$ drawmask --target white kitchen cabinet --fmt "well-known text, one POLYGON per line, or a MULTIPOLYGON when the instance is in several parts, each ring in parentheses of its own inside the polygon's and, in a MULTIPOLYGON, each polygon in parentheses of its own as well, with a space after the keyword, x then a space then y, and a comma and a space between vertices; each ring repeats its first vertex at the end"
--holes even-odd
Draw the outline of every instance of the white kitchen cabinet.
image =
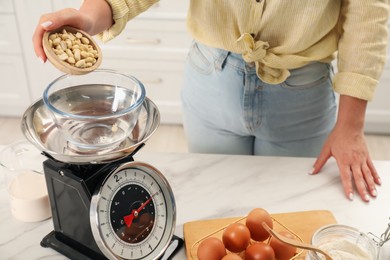
POLYGON ((30 96, 31 102, 42 98, 43 90, 49 83, 62 74, 57 70, 48 62, 44 64, 37 58, 33 49, 32 38, 35 29, 38 24, 40 16, 45 13, 51 12, 53 9, 51 1, 45 0, 36 0, 32 1, 28 0, 2 0, 5 1, 11 1, 14 3, 19 35, 23 54, 24 65, 26 72, 28 82, 28 86, 30 90, 30 96))
POLYGON ((161 119, 163 123, 181 123, 181 108, 180 98, 181 76, 183 73, 183 64, 179 61, 153 61, 153 63, 140 59, 129 62, 128 59, 117 59, 105 58, 101 66, 101 67, 108 68, 124 72, 133 75, 143 83, 145 87, 147 97, 151 99, 159 108, 161 115, 161 119))
POLYGON ((0 97, 0 114, 3 116, 18 116, 22 114, 26 109, 29 105, 31 101, 22 58, 20 55, 9 55, 1 54, 0 63, 0 76, 1 80, 0 97))
POLYGON ((162 123, 181 123, 181 112, 180 89, 181 85, 185 59, 191 43, 191 38, 186 29, 186 12, 189 4, 189 0, 163 0, 153 6, 147 11, 128 23, 125 29, 119 36, 105 44, 100 45, 104 55, 101 67, 113 69, 129 73, 138 78, 145 86, 147 96, 156 103, 160 111, 162 123))
MULTIPOLYGON (((163 0, 153 6, 148 10, 128 23, 124 31, 118 36, 107 43, 103 43, 97 40, 102 50, 103 56, 103 61, 100 68, 112 69, 131 74, 137 78, 145 85, 147 97, 156 103, 160 111, 162 123, 181 123, 181 112, 180 89, 182 79, 184 64, 188 49, 191 43, 191 39, 186 29, 186 13, 189 4, 189 0, 163 0)), ((77 7, 81 4, 79 0, 69 0, 65 1, 53 1, 53 9, 56 10, 68 7, 77 7)))
POLYGON ((14 13, 14 9, 13 6, 12 1, 8 0, 0 0, 0 12, 3 13, 12 13, 12 14, 14 13))
POLYGON ((30 103, 30 96, 27 78, 23 60, 23 54, 20 43, 14 8, 11 0, 0 0, 0 77, 1 81, 0 94, 0 115, 7 115, 18 116, 27 108, 30 103))
POLYGON ((65 8, 71 7, 74 8, 78 8, 81 4, 83 0, 63 0, 59 1, 54 0, 50 0, 50 1, 52 5, 53 11, 58 10, 65 8))
MULTIPOLYGON (((372 102, 369 102, 366 112, 366 117, 365 132, 369 133, 390 134, 390 77, 390 34, 389 36, 389 43, 387 47, 387 59, 383 73, 380 79, 379 84, 376 89, 374 97, 372 102)), ((390 30, 390 19, 388 22, 389 32, 390 30)))
MULTIPOLYGON (((190 0, 162 0, 143 14, 128 23, 124 32, 116 38, 106 43, 97 40, 103 52, 103 61, 101 68, 113 69, 131 74, 140 79, 145 85, 148 97, 154 101, 160 110, 162 123, 181 123, 181 113, 180 88, 185 58, 190 45, 191 39, 186 30, 186 13, 190 0)), ((77 8, 81 5, 81 0, 51 1, 44 1, 15 0, 20 27, 23 32, 22 40, 23 50, 26 54, 26 64, 28 79, 31 85, 31 96, 33 100, 40 98, 45 87, 61 74, 49 63, 42 65, 34 54, 31 42, 31 37, 40 16, 44 13, 69 7, 77 8)))
POLYGON ((368 133, 383 133, 390 134, 390 57, 388 57, 384 71, 380 80, 380 82, 376 90, 374 98, 372 102, 369 102, 368 107, 366 113, 366 126, 365 131, 368 133))
MULTIPOLYGON (((127 72, 139 78, 145 85, 147 94, 158 106, 162 117, 162 123, 181 123, 181 109, 180 92, 185 58, 192 39, 186 30, 185 19, 190 0, 161 0, 144 13, 128 23, 126 29, 115 39, 107 43, 99 42, 103 52, 103 62, 101 67, 127 72)), ((26 107, 34 101, 42 97, 43 90, 49 83, 62 74, 49 63, 43 64, 35 56, 31 40, 35 28, 42 14, 67 7, 78 8, 83 0, 0 0, 0 76, 2 80, 0 91, 0 115, 21 115, 26 107)), ((366 131, 372 133, 385 133, 390 134, 390 103, 388 99, 390 95, 390 57, 378 87, 373 101, 369 103, 366 115, 366 131)))
MULTIPOLYGON (((118 37, 107 43, 100 45, 103 53, 103 59, 102 68, 108 68, 129 73, 138 78, 145 86, 147 96, 157 104, 161 114, 161 119, 163 123, 181 123, 181 112, 180 89, 182 83, 182 79, 184 64, 189 47, 192 41, 186 30, 184 9, 182 15, 176 14, 163 4, 157 6, 153 6, 150 10, 152 14, 146 13, 129 22, 124 30, 118 37), (166 13, 172 14, 171 16, 166 13)), ((174 1, 166 1, 170 7, 174 1)))

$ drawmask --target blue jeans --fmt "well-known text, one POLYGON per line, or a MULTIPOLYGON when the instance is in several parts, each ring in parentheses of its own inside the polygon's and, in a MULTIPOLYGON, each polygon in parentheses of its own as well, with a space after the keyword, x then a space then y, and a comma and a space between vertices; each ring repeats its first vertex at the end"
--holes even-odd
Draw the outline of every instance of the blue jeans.
POLYGON ((336 102, 332 84, 333 71, 330 64, 316 62, 297 69, 290 70, 291 75, 285 82, 275 85, 271 85, 264 82, 257 77, 254 64, 247 64, 239 54, 235 54, 224 50, 213 48, 194 42, 189 53, 185 68, 184 84, 182 89, 183 119, 184 128, 188 143, 190 152, 201 153, 241 154, 250 155, 313 157, 318 155, 325 140, 335 124, 336 112, 336 102))

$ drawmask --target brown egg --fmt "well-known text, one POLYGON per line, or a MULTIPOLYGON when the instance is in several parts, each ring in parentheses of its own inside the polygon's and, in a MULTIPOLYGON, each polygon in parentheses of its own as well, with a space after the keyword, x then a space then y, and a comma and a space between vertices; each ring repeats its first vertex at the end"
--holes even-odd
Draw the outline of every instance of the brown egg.
POLYGON ((271 246, 266 244, 262 242, 258 242, 251 245, 246 249, 244 259, 247 260, 275 260, 275 254, 271 246))
POLYGON ((225 247, 223 243, 220 239, 213 237, 208 237, 201 242, 197 250, 197 258, 200 260, 220 260, 226 255, 226 251, 225 247))
POLYGON ((229 254, 228 254, 221 259, 222 260, 243 260, 240 256, 236 254, 231 253, 229 254))
POLYGON ((228 226, 224 231, 222 236, 222 240, 226 248, 227 249, 232 252, 237 253, 242 251, 246 249, 246 248, 249 244, 250 240, 250 232, 248 228, 244 224, 240 223, 233 223, 228 226))
POLYGON ((246 225, 249 229, 250 230, 251 238, 256 241, 263 241, 269 238, 270 234, 266 231, 262 225, 262 222, 265 222, 272 230, 273 226, 273 222, 271 217, 269 213, 265 210, 261 208, 254 208, 248 215, 246 219, 246 225))
MULTIPOLYGON (((286 260, 290 259, 294 256, 296 252, 296 248, 290 245, 286 244, 275 238, 271 238, 270 245, 273 249, 275 253, 275 256, 277 260, 286 260)), ((284 236, 295 240, 295 236, 290 233, 291 232, 284 231, 280 231, 279 233, 284 236)))

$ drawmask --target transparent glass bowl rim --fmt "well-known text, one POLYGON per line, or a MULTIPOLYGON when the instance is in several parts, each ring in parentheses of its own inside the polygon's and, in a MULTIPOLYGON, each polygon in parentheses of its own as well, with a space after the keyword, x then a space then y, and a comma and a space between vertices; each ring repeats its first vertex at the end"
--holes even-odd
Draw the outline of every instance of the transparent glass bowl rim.
POLYGON ((335 231, 338 229, 345 230, 358 233, 358 234, 362 235, 367 236, 364 232, 362 232, 358 229, 354 227, 342 224, 329 224, 320 228, 313 234, 312 239, 312 240, 321 233, 324 232, 335 231))
POLYGON ((368 233, 363 232, 358 229, 354 227, 342 224, 330 224, 322 227, 317 230, 313 235, 311 239, 311 242, 314 246, 315 238, 318 236, 323 232, 327 232, 325 234, 328 232, 335 232, 344 231, 351 232, 358 235, 363 237, 368 243, 373 243, 371 244, 376 251, 376 255, 378 252, 378 247, 375 243, 367 234, 368 233))
POLYGON ((133 76, 113 70, 105 69, 98 69, 89 73, 105 73, 114 74, 129 78, 132 81, 137 85, 138 85, 141 91, 141 95, 140 96, 135 103, 125 109, 122 110, 109 115, 92 116, 80 115, 70 114, 62 111, 53 106, 49 101, 49 92, 56 82, 57 82, 70 76, 78 77, 81 75, 75 75, 65 74, 59 77, 53 81, 48 85, 44 91, 43 96, 43 101, 50 111, 52 111, 62 116, 69 118, 74 118, 84 120, 95 119, 99 120, 100 119, 104 119, 114 117, 122 116, 130 112, 140 106, 143 102, 146 96, 145 92, 145 88, 143 84, 138 79, 133 76))

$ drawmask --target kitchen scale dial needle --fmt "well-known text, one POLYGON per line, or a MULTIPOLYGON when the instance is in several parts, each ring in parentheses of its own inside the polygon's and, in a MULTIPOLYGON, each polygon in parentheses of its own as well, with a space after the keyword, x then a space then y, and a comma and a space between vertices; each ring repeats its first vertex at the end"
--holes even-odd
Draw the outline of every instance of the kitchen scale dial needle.
POLYGON ((149 199, 143 203, 142 203, 138 209, 133 209, 131 213, 131 214, 124 216, 124 221, 127 227, 130 228, 134 219, 138 217, 141 210, 144 209, 145 206, 148 205, 153 198, 157 193, 154 193, 149 199))

